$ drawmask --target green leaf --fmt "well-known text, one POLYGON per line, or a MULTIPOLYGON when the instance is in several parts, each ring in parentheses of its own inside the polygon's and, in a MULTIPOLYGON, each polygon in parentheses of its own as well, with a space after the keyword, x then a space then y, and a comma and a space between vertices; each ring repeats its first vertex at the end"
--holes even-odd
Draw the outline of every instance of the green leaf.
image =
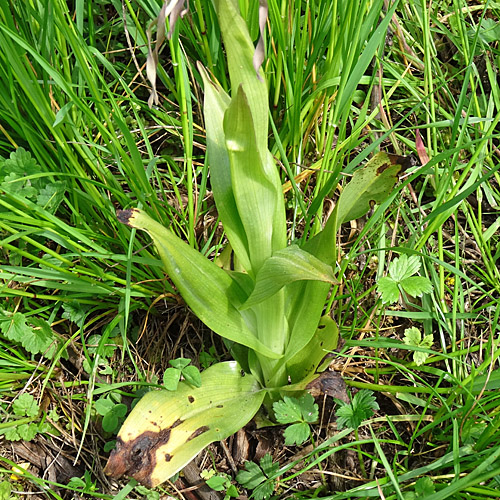
MULTIPOLYGON (((421 333, 419 329, 415 327, 410 327, 412 328, 405 329, 403 341, 406 345, 413 346, 428 348, 431 348, 433 343, 433 335, 431 334, 425 335, 423 339, 421 337, 421 333)), ((413 359, 417 366, 421 366, 425 362, 429 355, 427 352, 414 351, 413 355, 413 359)))
POLYGON ((261 468, 257 464, 252 461, 247 461, 245 464, 245 470, 240 470, 237 475, 236 479, 240 484, 248 489, 254 489, 266 479, 266 477, 261 468))
POLYGON ((284 396, 283 401, 278 401, 273 404, 273 408, 277 422, 282 424, 286 424, 296 422, 301 420, 301 408, 298 400, 295 398, 284 396))
POLYGON ((400 291, 397 283, 392 278, 388 277, 383 277, 378 280, 377 287, 378 292, 381 294, 382 302, 391 304, 397 302, 400 295, 400 291))
POLYGON ((407 158, 383 152, 379 152, 370 159, 365 166, 356 171, 350 181, 345 187, 338 200, 335 213, 336 217, 336 228, 339 228, 342 223, 361 217, 376 204, 380 204, 389 196, 398 180, 398 176, 408 162, 407 158))
POLYGON ((204 69, 198 65, 204 84, 204 115, 207 134, 207 159, 210 169, 210 176, 212 191, 217 204, 218 213, 232 247, 244 269, 250 269, 251 267, 248 251, 248 243, 241 219, 239 215, 232 187, 229 157, 226 147, 223 125, 224 114, 230 102, 230 98, 219 85, 211 81, 204 69))
POLYGON ((104 416, 102 422, 102 426, 104 431, 109 432, 115 432, 128 410, 126 405, 120 403, 120 404, 113 405, 111 409, 104 416))
POLYGON ((121 221, 139 229, 147 231, 155 243, 165 268, 169 276, 181 293, 184 299, 196 315, 210 328, 223 337, 251 348, 263 355, 272 358, 280 358, 281 354, 272 351, 257 338, 252 330, 254 319, 251 313, 240 312, 238 309, 246 298, 244 294, 228 274, 172 233, 138 209, 119 211, 118 216, 121 221))
POLYGON ((182 468, 207 445, 212 442, 224 439, 244 426, 255 414, 261 405, 265 395, 256 379, 250 374, 242 375, 240 366, 235 362, 224 362, 211 366, 202 373, 202 386, 196 389, 184 382, 180 382, 178 389, 174 392, 164 390, 148 392, 134 408, 120 430, 117 441, 117 448, 112 452, 105 471, 116 479, 125 474, 130 475, 148 487, 153 487, 165 481, 182 468))
POLYGON ((273 462, 272 454, 266 453, 260 460, 260 465, 265 475, 270 478, 275 475, 278 471, 280 467, 279 462, 273 462))
POLYGON ((36 201, 36 203, 44 209, 53 214, 56 212, 60 204, 63 200, 66 189, 66 183, 60 181, 56 181, 44 186, 39 192, 36 201))
POLYGON ((318 417, 318 406, 314 401, 312 394, 307 393, 299 398, 284 396, 282 401, 278 401, 273 404, 273 408, 277 422, 284 424, 294 423, 287 427, 284 433, 286 445, 300 445, 310 437, 310 431, 309 424, 317 421, 318 417))
POLYGON ((23 313, 17 312, 10 316, 6 316, 0 315, 0 331, 4 334, 7 339, 20 343, 27 351, 33 354, 44 353, 49 357, 53 353, 53 349, 49 352, 47 352, 53 341, 53 334, 51 329, 47 322, 40 318, 31 317, 29 321, 36 327, 33 328, 27 324, 27 320, 23 313))
POLYGON ((39 406, 35 399, 32 395, 27 393, 23 393, 13 402, 12 407, 14 414, 20 416, 34 417, 37 416, 40 410, 39 406))
POLYGON ((257 275, 254 289, 247 300, 240 309, 245 309, 265 300, 274 294, 286 285, 296 281, 309 280, 321 281, 333 284, 337 284, 332 267, 324 263, 309 253, 303 250, 297 245, 292 245, 274 253, 273 256, 266 260, 257 275))
POLYGON ((169 363, 171 366, 177 369, 182 371, 184 368, 188 366, 191 361, 191 359, 185 358, 175 358, 177 359, 170 360, 169 363))
POLYGON ((422 499, 426 498, 435 492, 435 487, 433 482, 431 478, 427 477, 422 477, 417 480, 415 486, 415 493, 417 494, 417 498, 422 499))
POLYGON ((71 302, 64 302, 62 305, 63 310, 62 317, 71 321, 75 323, 80 327, 85 320, 89 310, 89 306, 81 304, 75 301, 71 302))
POLYGON ((232 186, 237 208, 247 237, 251 269, 247 269, 248 273, 255 276, 266 260, 276 251, 286 247, 286 226, 283 193, 275 165, 268 165, 267 147, 259 152, 254 131, 254 122, 249 104, 244 89, 240 86, 226 111, 223 122, 226 145, 229 156, 232 186))
POLYGON ((403 254, 399 257, 394 258, 390 264, 389 269, 389 274, 392 279, 398 282, 402 281, 417 273, 421 266, 419 257, 415 255, 409 257, 405 254, 403 254))
POLYGON ((15 173, 11 173, 5 177, 5 181, 0 184, 1 191, 2 190, 9 194, 21 196, 25 198, 34 198, 38 193, 37 189, 32 186, 25 181, 15 173))
POLYGON ((19 436, 19 439, 26 441, 30 441, 34 439, 38 432, 38 425, 34 423, 31 423, 27 424, 23 424, 18 426, 16 430, 19 436))
POLYGON ((365 420, 372 416, 375 410, 379 410, 379 406, 374 396, 372 391, 365 389, 361 389, 354 397, 350 403, 346 403, 340 400, 335 400, 339 407, 336 412, 338 429, 349 428, 357 429, 361 424, 365 420))
POLYGON ((0 500, 10 500, 11 488, 11 484, 7 481, 1 481, 0 484, 0 500))
POLYGON ((408 257, 405 253, 398 258, 393 259, 389 266, 389 276, 380 278, 377 285, 377 288, 382 297, 384 303, 395 303, 399 298, 400 291, 399 286, 412 297, 422 296, 423 293, 430 293, 434 289, 428 277, 412 276, 420 270, 420 261, 418 256, 414 255, 408 257))
POLYGON ((308 424, 304 422, 300 422, 289 426, 285 429, 284 433, 285 441, 285 445, 289 446, 294 445, 300 445, 309 439, 310 435, 310 428, 308 424))
POLYGON ((309 343, 287 362, 287 372, 293 385, 303 380, 307 384, 311 375, 325 370, 330 362, 330 358, 326 359, 324 366, 322 366, 322 361, 326 358, 327 354, 337 348, 339 335, 338 328, 334 320, 327 316, 323 316, 321 319, 316 331, 309 343))
POLYGON ((190 384, 195 387, 201 387, 201 376, 200 372, 196 366, 190 365, 191 366, 187 366, 183 371, 182 369, 182 374, 186 381, 190 384))
POLYGON ((272 495, 274 491, 274 482, 270 481, 266 481, 256 487, 252 495, 252 499, 259 500, 265 500, 269 499, 272 495))
POLYGON ((255 128, 256 144, 260 154, 267 150, 269 101, 267 87, 262 70, 260 74, 260 79, 257 78, 253 64, 254 45, 249 35, 247 24, 240 14, 238 2, 234 0, 215 0, 214 4, 218 17, 228 64, 231 86, 234 92, 242 86, 248 99, 255 128))
POLYGON ((181 374, 181 370, 177 368, 168 367, 165 371, 163 377, 163 384, 166 389, 170 391, 175 391, 178 386, 181 374))
POLYGON ((419 329, 415 327, 410 327, 412 328, 405 329, 404 334, 403 342, 407 345, 419 346, 421 341, 421 333, 419 329))
POLYGON ((431 293, 433 290, 433 286, 430 281, 427 277, 416 276, 412 276, 403 280, 400 284, 404 291, 413 297, 421 297, 425 293, 431 293))
POLYGON ((99 415, 103 416, 110 412, 111 411, 115 404, 114 402, 107 398, 99 398, 99 399, 95 401, 94 405, 96 410, 99 415))
POLYGON ((206 483, 210 488, 216 491, 222 491, 226 489, 227 487, 228 479, 225 477, 217 475, 215 475, 207 480, 206 483))

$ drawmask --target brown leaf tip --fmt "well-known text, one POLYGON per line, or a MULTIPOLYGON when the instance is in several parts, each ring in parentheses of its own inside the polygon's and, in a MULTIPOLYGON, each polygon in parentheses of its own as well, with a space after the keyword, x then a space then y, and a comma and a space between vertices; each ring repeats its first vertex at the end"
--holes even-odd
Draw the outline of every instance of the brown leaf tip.
POLYGON ((134 210, 135 209, 128 209, 126 210, 117 210, 116 215, 119 221, 124 224, 131 226, 130 222, 130 218, 133 216, 134 210))

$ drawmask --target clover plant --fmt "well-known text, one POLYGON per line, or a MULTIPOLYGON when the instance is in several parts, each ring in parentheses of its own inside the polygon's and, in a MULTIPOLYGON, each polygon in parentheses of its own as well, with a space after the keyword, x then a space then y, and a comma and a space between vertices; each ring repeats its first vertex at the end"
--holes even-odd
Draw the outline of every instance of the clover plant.
POLYGON ((163 390, 148 392, 134 408, 119 432, 117 442, 106 467, 106 472, 112 476, 130 475, 148 487, 156 486, 175 474, 211 442, 224 439, 237 431, 251 420, 263 404, 269 409, 286 394, 300 393, 326 366, 323 361, 326 351, 336 347, 338 335, 336 324, 323 310, 331 285, 337 283, 334 268, 336 262, 335 235, 341 223, 361 216, 390 193, 402 168, 399 156, 377 153, 345 186, 333 212, 322 231, 301 245, 288 244, 284 197, 277 166, 268 148, 268 92, 263 71, 257 76, 252 61, 254 48, 236 0, 214 0, 227 57, 232 92, 229 96, 200 66, 204 87, 204 113, 211 187, 220 219, 235 257, 235 270, 221 268, 139 209, 118 211, 118 219, 131 227, 146 231, 153 240, 168 275, 194 313, 211 329, 225 339, 234 361, 215 363, 201 373, 201 388, 182 381, 174 392, 163 390))

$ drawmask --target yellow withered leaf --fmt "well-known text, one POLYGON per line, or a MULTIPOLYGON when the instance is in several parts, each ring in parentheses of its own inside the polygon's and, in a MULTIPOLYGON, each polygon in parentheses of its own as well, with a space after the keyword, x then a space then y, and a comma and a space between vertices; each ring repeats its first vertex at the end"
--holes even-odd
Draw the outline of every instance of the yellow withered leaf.
POLYGON ((196 389, 183 381, 175 392, 163 390, 149 392, 137 404, 123 425, 118 435, 116 448, 112 452, 105 469, 106 473, 115 479, 125 475, 131 476, 148 487, 154 487, 167 480, 186 465, 206 446, 212 442, 224 439, 239 430, 253 417, 261 405, 265 394, 260 388, 259 383, 251 374, 245 374, 235 361, 215 364, 202 373, 202 386, 196 389))

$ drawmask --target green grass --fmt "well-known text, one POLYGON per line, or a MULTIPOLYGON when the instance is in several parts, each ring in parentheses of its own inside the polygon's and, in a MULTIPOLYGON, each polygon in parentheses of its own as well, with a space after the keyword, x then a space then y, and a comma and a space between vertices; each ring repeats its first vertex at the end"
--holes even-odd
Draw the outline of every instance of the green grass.
MULTIPOLYGON (((332 364, 342 373, 350 390, 363 388, 375 391, 381 409, 353 434, 336 430, 334 423, 314 431, 316 447, 297 460, 294 449, 275 457, 281 464, 273 483, 277 497, 318 498, 498 498, 500 479, 499 319, 500 313, 500 215, 498 50, 499 9, 496 3, 468 4, 463 0, 426 2, 409 1, 395 7, 396 22, 384 27, 383 2, 305 1, 271 3, 264 65, 270 89, 272 133, 269 144, 287 186, 287 214, 291 241, 318 232, 348 176, 376 150, 418 156, 416 134, 418 129, 430 162, 410 168, 388 201, 339 233, 338 284, 326 306, 340 327, 346 345, 332 364), (382 303, 375 287, 395 257, 402 253, 421 256, 421 275, 430 278, 434 292, 390 306, 382 303), (424 365, 414 364, 412 347, 402 343, 405 329, 413 325, 435 339, 424 365), (353 454, 354 466, 345 465, 353 454)), ((211 196, 200 102, 202 87, 195 61, 201 61, 227 90, 227 69, 212 3, 197 0, 162 51, 159 74, 160 106, 147 108, 148 84, 136 68, 146 64, 146 28, 159 10, 158 2, 139 0, 120 2, 33 0, 0 4, 0 156, 5 159, 17 151, 11 162, 0 164, 0 430, 27 423, 39 426, 34 443, 64 452, 81 467, 83 481, 46 490, 50 480, 34 465, 18 480, 11 479, 13 464, 25 461, 3 436, 0 442, 0 486, 53 498, 107 498, 145 498, 134 482, 111 486, 101 474, 112 433, 104 432, 93 402, 106 395, 128 404, 137 389, 160 380, 169 360, 180 356, 196 359, 201 351, 223 358, 225 349, 186 311, 168 280, 148 239, 117 222, 115 209, 139 206, 212 259, 224 244, 211 196), (35 417, 12 413, 12 404, 21 393, 33 394, 41 408, 35 417), (28 350, 19 341, 23 334, 38 340, 42 350, 28 350), (20 326, 18 338, 7 328, 15 314, 20 326)), ((240 1, 254 39, 258 36, 256 2, 240 1)), ((176 495, 171 485, 162 489, 176 495)))

